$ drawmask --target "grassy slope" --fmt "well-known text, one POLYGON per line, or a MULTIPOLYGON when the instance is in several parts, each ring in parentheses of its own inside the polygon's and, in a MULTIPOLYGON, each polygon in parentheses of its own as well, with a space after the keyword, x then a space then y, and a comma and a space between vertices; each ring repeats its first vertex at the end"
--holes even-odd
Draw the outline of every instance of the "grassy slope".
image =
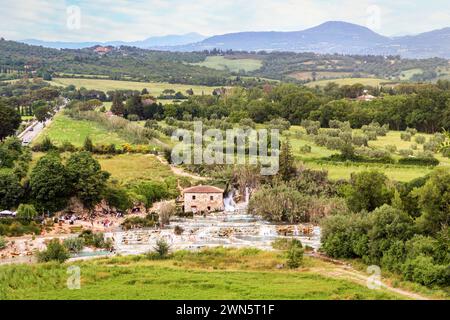
POLYGON ((141 256, 108 258, 73 263, 81 268, 81 290, 70 290, 66 288, 67 276, 67 265, 50 264, 42 265, 0 266, 0 299, 183 299, 187 300, 198 299, 371 299, 399 299, 405 297, 383 290, 371 290, 363 285, 344 278, 333 278, 332 273, 334 265, 310 258, 305 258, 305 265, 302 269, 290 271, 277 269, 276 264, 284 262, 284 258, 276 252, 261 252, 253 249, 239 250, 216 249, 197 253, 178 252, 173 259, 162 261, 150 261, 141 256))
MULTIPOLYGON (((304 161, 306 166, 315 169, 323 169, 329 172, 330 178, 337 179, 349 178, 352 172, 358 172, 369 169, 377 169, 382 171, 390 178, 399 181, 408 181, 425 175, 431 172, 432 168, 421 166, 409 166, 382 164, 370 164, 334 163, 330 162, 324 163, 318 163, 317 160, 339 152, 330 150, 326 148, 315 145, 312 141, 308 141, 305 136, 299 136, 297 132, 306 133, 300 126, 292 126, 289 132, 289 137, 292 147, 293 152, 297 160, 304 161), (300 148, 305 145, 308 145, 312 147, 311 153, 301 153, 300 148)), ((388 145, 395 145, 398 150, 403 149, 409 149, 414 142, 414 136, 411 142, 401 140, 400 135, 401 133, 397 131, 391 131, 384 137, 378 137, 378 140, 369 142, 369 146, 380 149, 384 149, 388 145)), ((442 157, 441 155, 436 155, 442 166, 450 166, 450 159, 442 157)), ((421 134, 417 134, 425 136, 427 141, 432 135, 421 134)), ((418 151, 422 151, 422 146, 418 144, 418 151)), ((393 158, 399 158, 395 154, 393 158)))
POLYGON ((192 88, 195 94, 201 95, 202 93, 210 95, 215 87, 201 86, 192 85, 174 84, 154 82, 145 82, 123 81, 96 79, 66 78, 55 78, 50 83, 57 86, 63 86, 74 85, 78 88, 83 87, 87 89, 92 89, 104 91, 118 90, 123 89, 143 91, 141 90, 145 88, 152 94, 158 96, 166 89, 172 89, 185 93, 185 91, 192 88))
POLYGON ((97 156, 97 160, 100 162, 102 169, 111 173, 111 178, 116 179, 122 182, 134 182, 137 180, 162 180, 167 177, 174 176, 168 165, 162 164, 154 155, 130 154, 125 154, 123 155, 118 155, 113 157, 101 156, 97 156))
POLYGON ((94 144, 109 144, 113 143, 119 146, 127 142, 120 138, 118 134, 114 132, 109 132, 97 123, 84 120, 82 121, 74 120, 60 113, 55 116, 53 121, 39 136, 36 140, 37 143, 42 140, 47 135, 55 144, 60 145, 65 141, 69 141, 76 146, 82 146, 87 136, 89 136, 92 140, 94 144))
POLYGON ((232 72, 239 72, 240 70, 244 70, 247 72, 256 71, 262 67, 262 61, 255 59, 228 59, 222 56, 208 56, 206 60, 200 63, 194 63, 191 65, 196 65, 218 70, 228 70, 232 72))

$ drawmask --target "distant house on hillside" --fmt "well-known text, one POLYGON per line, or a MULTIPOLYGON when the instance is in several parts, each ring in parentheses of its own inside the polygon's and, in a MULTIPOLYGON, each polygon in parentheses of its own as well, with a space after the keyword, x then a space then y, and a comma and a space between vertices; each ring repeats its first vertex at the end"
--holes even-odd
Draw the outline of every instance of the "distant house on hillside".
POLYGON ((216 187, 211 186, 207 186, 199 185, 201 186, 196 186, 183 190, 183 208, 184 212, 194 212, 192 213, 206 212, 219 211, 224 210, 223 194, 224 190, 216 187))
POLYGON ((363 95, 357 97, 356 100, 359 101, 371 101, 375 99, 376 99, 376 97, 367 93, 369 92, 366 90, 365 89, 363 95))
POLYGON ((105 54, 113 50, 113 47, 96 46, 94 49, 94 53, 95 52, 99 54, 105 54))

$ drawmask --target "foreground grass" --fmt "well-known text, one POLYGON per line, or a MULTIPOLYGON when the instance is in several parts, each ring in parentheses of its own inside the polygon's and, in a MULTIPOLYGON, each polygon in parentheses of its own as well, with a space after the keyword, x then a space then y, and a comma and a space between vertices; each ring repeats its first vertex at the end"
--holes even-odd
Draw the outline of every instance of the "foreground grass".
POLYGON ((68 78, 55 78, 50 83, 56 86, 63 86, 74 85, 78 88, 83 87, 87 89, 92 89, 99 90, 104 92, 118 90, 136 90, 141 91, 145 88, 153 95, 158 96, 166 89, 172 89, 184 93, 189 89, 193 89, 194 93, 198 95, 204 94, 207 95, 211 95, 215 87, 178 84, 173 84, 162 82, 146 82, 126 81, 122 81, 99 79, 68 78))
POLYGON ((284 262, 283 255, 275 252, 263 252, 253 249, 236 250, 219 248, 206 250, 201 252, 177 252, 171 259, 160 261, 148 260, 143 256, 106 258, 67 264, 47 264, 0 266, 0 299, 156 299, 181 299, 185 300, 202 299, 319 299, 400 299, 404 297, 384 290, 370 290, 366 286, 344 279, 336 279, 313 270, 314 266, 324 270, 334 266, 319 260, 305 258, 304 268, 296 270, 277 270, 276 265, 284 262), (75 265, 81 268, 81 290, 69 290, 66 285, 68 277, 67 268, 75 265))

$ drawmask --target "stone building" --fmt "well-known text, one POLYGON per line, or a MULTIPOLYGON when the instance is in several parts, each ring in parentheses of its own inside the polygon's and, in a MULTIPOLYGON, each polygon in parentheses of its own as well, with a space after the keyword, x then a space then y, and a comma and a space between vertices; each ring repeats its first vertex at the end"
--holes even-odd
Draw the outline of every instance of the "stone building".
POLYGON ((184 212, 191 212, 195 213, 206 212, 220 211, 224 210, 223 194, 224 190, 216 187, 210 186, 205 186, 201 185, 185 189, 183 192, 184 202, 183 208, 184 212))

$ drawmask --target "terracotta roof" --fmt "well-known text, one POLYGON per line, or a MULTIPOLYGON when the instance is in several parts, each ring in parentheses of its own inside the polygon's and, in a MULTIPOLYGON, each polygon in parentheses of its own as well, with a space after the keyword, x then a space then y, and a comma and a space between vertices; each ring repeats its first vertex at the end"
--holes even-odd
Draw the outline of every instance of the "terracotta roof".
POLYGON ((211 186, 207 186, 199 185, 201 186, 196 186, 188 188, 183 190, 184 193, 222 193, 225 191, 221 189, 216 187, 211 186))

